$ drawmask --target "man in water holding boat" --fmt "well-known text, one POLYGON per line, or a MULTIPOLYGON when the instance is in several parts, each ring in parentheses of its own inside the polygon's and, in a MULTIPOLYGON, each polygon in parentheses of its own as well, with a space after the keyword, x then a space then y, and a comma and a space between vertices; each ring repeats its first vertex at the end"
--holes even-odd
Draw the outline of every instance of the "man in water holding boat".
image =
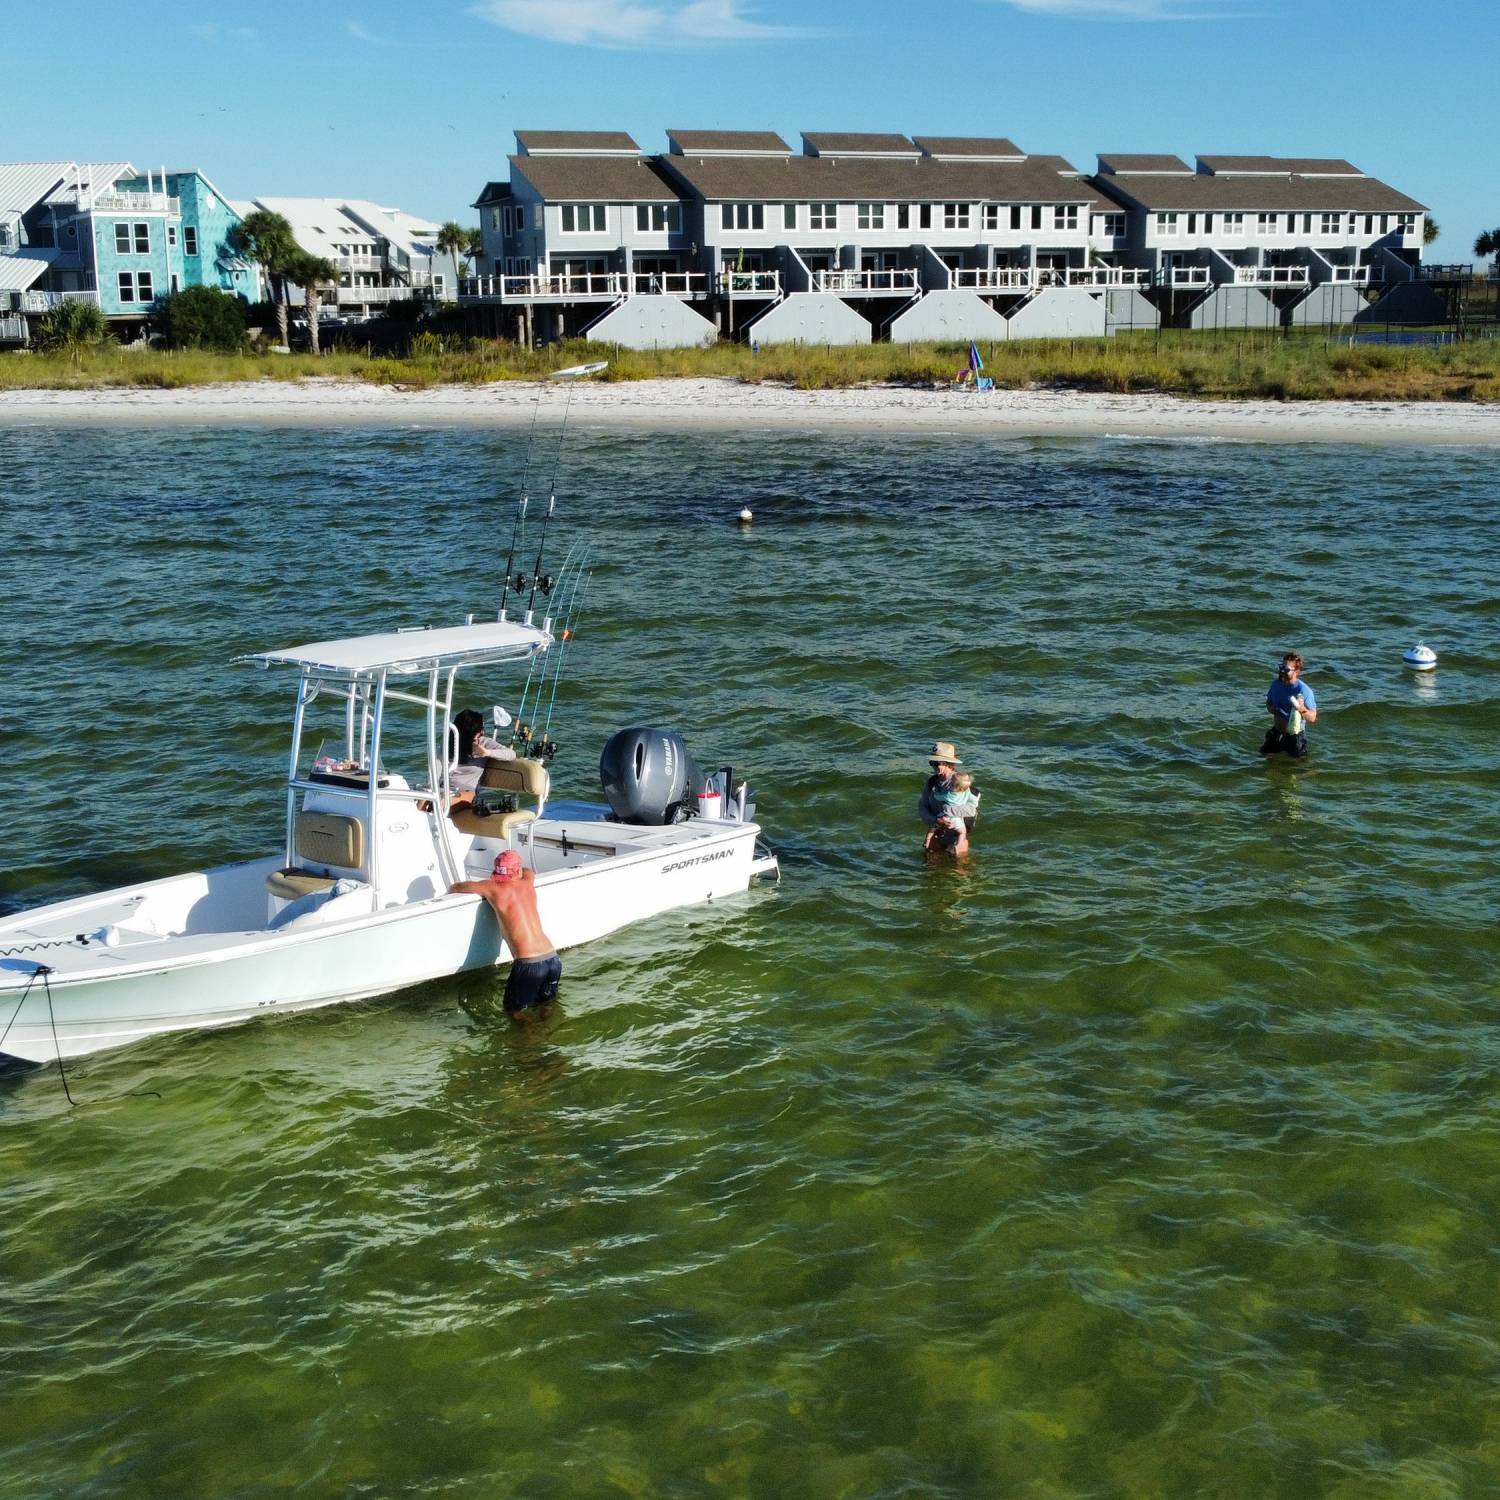
POLYGON ((1315 723, 1317 716, 1315 694, 1309 685, 1301 681, 1302 658, 1297 652, 1288 652, 1282 657, 1277 676, 1266 693, 1266 708, 1273 718, 1273 724, 1259 750, 1260 755, 1286 753, 1296 758, 1307 754, 1308 744, 1304 724, 1315 723))
POLYGON ((524 868, 519 853, 506 849, 495 859, 492 876, 484 881, 461 881, 449 887, 452 893, 481 895, 494 912, 513 959, 504 997, 504 1009, 514 1022, 523 1023, 544 1011, 556 997, 562 972, 561 960, 542 928, 537 907, 534 873, 524 868))

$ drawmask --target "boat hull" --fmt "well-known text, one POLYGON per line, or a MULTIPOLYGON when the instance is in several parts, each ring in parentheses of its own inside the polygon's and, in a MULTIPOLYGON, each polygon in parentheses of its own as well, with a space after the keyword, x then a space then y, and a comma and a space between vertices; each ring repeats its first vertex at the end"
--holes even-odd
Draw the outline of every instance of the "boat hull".
MULTIPOLYGON (((172 934, 111 949, 37 935, 66 932, 101 912, 147 898, 124 890, 33 910, 0 925, 0 988, 0 1064, 37 1063, 82 1056, 166 1032, 236 1024, 258 1016, 362 999, 511 960, 494 917, 480 897, 446 894, 304 929, 172 934)), ((571 948, 666 911, 739 892, 775 861, 757 855, 755 823, 728 823, 692 828, 690 838, 663 838, 657 848, 627 849, 547 871, 537 877, 538 904, 544 928, 559 949, 571 948)), ((212 890, 216 876, 235 870, 258 876, 264 861, 191 876, 212 890)))

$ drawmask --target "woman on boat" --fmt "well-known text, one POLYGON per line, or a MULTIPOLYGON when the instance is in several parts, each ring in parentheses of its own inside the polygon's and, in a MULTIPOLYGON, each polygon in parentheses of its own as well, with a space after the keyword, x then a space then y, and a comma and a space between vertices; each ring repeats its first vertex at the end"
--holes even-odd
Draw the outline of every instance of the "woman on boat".
POLYGON ((457 764, 449 771, 449 785, 452 796, 451 805, 455 807, 473 802, 486 766, 490 760, 504 761, 516 759, 515 751, 488 737, 483 731, 484 722, 480 713, 472 709, 465 709, 455 716, 452 726, 458 742, 457 764))

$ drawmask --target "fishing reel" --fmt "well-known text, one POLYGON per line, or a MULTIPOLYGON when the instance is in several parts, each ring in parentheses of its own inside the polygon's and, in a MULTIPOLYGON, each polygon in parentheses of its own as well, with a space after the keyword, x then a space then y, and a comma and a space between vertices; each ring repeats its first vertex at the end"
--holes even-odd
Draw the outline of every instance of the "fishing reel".
POLYGON ((556 755, 559 745, 544 734, 538 735, 531 726, 523 723, 517 725, 514 740, 514 748, 521 757, 548 763, 556 755))
POLYGON ((530 577, 523 573, 517 573, 510 582, 510 587, 520 594, 533 587, 545 596, 551 596, 554 580, 552 575, 538 574, 530 577))

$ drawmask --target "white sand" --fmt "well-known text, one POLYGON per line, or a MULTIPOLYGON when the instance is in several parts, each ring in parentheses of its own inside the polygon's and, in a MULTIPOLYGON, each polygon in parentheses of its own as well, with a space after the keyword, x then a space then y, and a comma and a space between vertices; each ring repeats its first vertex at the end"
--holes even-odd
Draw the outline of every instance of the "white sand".
POLYGON ((620 384, 519 382, 413 391, 316 378, 296 383, 265 381, 170 390, 0 391, 0 427, 187 424, 484 426, 529 423, 541 393, 543 421, 560 412, 571 391, 570 422, 583 426, 826 431, 866 427, 913 432, 982 431, 1004 436, 1131 436, 1286 442, 1322 441, 1500 446, 1500 406, 1452 403, 1197 401, 1159 395, 1103 395, 1039 390, 990 392, 886 387, 811 392, 725 380, 655 380, 620 384))

